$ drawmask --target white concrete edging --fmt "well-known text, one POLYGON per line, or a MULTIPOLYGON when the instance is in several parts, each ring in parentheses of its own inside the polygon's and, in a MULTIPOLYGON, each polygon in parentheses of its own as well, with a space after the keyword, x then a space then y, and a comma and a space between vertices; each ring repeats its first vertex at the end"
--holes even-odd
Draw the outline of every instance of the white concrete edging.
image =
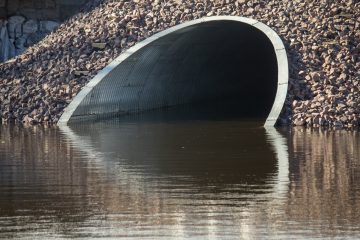
POLYGON ((286 51, 282 41, 275 31, 266 25, 256 20, 248 18, 235 16, 215 16, 213 17, 207 17, 186 22, 160 32, 136 44, 121 54, 107 66, 103 69, 82 89, 65 109, 57 124, 58 126, 67 125, 73 114, 85 97, 91 92, 94 87, 104 79, 107 74, 108 74, 126 59, 139 50, 149 44, 164 36, 184 28, 205 22, 216 21, 236 21, 250 25, 256 28, 265 34, 273 44, 277 59, 278 73, 278 80, 276 96, 270 113, 265 123, 265 126, 274 126, 280 114, 286 99, 288 84, 288 63, 286 51))

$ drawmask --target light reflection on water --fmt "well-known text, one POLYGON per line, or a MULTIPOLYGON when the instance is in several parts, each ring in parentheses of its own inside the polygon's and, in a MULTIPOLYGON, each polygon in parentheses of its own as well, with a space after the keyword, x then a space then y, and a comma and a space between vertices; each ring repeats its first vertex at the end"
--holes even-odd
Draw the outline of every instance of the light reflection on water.
POLYGON ((251 238, 293 239, 306 238, 359 238, 360 202, 360 149, 358 132, 263 128, 256 125, 233 120, 197 121, 127 118, 121 121, 109 121, 62 129, 37 127, 27 128, 3 126, 0 132, 0 238, 63 238, 67 237, 96 238, 126 237, 158 239, 251 238))

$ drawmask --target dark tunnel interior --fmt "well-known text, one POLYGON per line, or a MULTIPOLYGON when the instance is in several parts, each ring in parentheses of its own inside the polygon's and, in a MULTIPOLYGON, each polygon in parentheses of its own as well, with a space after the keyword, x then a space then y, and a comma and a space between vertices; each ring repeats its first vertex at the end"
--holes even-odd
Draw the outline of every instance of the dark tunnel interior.
POLYGON ((276 95, 278 70, 275 51, 271 42, 264 33, 254 27, 247 24, 234 21, 224 20, 203 23, 184 28, 164 36, 150 43, 133 54, 120 64, 103 79, 84 100, 75 112, 74 116, 95 115, 101 115, 111 113, 118 115, 139 112, 185 104, 197 108, 211 109, 218 114, 232 114, 242 118, 257 118, 265 121, 271 109, 276 95))

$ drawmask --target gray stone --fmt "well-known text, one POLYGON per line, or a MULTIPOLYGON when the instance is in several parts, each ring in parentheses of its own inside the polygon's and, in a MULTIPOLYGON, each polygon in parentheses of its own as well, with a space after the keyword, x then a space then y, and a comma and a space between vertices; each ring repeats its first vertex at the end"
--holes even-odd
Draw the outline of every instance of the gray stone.
POLYGON ((79 76, 85 75, 85 76, 89 75, 90 72, 88 71, 82 71, 76 70, 75 72, 74 70, 74 75, 79 76))
POLYGON ((15 48, 9 37, 8 32, 6 25, 6 21, 4 21, 0 20, 0 62, 1 62, 5 61, 15 56, 15 48))
POLYGON ((23 49, 26 42, 26 37, 22 36, 22 37, 16 39, 15 41, 15 45, 16 49, 23 49))
POLYGON ((26 34, 30 34, 34 33, 38 31, 38 22, 35 20, 30 20, 26 21, 23 25, 23 33, 26 34))
POLYGON ((25 47, 26 46, 31 46, 36 43, 38 42, 46 36, 46 35, 47 34, 43 33, 35 32, 37 33, 30 34, 27 39, 25 47))
POLYGON ((323 126, 327 125, 327 121, 323 118, 321 118, 319 119, 319 123, 322 127, 323 126))
POLYGON ((106 47, 106 43, 92 43, 92 47, 95 48, 100 49, 104 49, 106 47))
POLYGON ((13 16, 9 18, 8 23, 8 28, 9 34, 11 38, 16 38, 21 36, 22 34, 22 25, 25 21, 25 18, 21 16, 13 16))
POLYGON ((21 48, 16 48, 15 51, 16 56, 23 54, 26 50, 26 48, 24 47, 19 47, 21 48))
POLYGON ((340 120, 343 122, 347 122, 348 120, 349 119, 345 116, 341 116, 343 117, 340 117, 340 120))
POLYGON ((59 25, 59 23, 54 21, 40 21, 40 31, 43 32, 50 32, 56 29, 59 25))
POLYGON ((339 127, 339 128, 343 127, 343 123, 340 121, 335 121, 334 124, 335 127, 339 127))

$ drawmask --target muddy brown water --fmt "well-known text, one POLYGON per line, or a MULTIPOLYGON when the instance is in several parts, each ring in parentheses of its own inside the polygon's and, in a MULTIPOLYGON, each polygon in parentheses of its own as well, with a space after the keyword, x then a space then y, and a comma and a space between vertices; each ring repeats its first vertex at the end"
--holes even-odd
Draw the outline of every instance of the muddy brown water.
POLYGON ((295 128, 262 128, 261 122, 206 114, 175 115, 166 111, 62 128, 4 126, 0 127, 0 238, 11 239, 114 238, 119 237, 141 239, 307 239, 311 238, 360 239, 360 132, 336 131, 295 128))

